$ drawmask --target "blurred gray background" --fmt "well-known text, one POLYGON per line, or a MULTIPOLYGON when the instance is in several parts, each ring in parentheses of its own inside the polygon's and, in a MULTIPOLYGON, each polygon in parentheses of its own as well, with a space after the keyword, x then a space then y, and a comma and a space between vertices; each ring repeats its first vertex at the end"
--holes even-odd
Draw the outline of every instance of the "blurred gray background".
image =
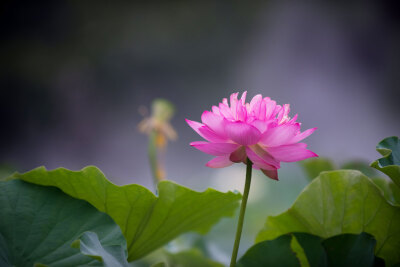
MULTIPOLYGON (((234 92, 247 90, 250 97, 260 93, 282 103, 291 103, 292 115, 298 113, 304 129, 315 127, 320 128, 306 140, 311 149, 322 156, 329 157, 340 163, 350 159, 360 159, 370 162, 379 157, 374 146, 383 138, 400 133, 399 119, 400 17, 394 1, 370 1, 362 4, 358 1, 276 1, 241 4, 209 3, 190 1, 171 1, 167 3, 63 1, 36 2, 28 1, 2 1, 1 8, 0 114, 3 122, 0 137, 0 163, 7 164, 20 171, 26 171, 43 164, 50 169, 62 166, 76 171, 88 165, 96 165, 116 184, 138 183, 152 188, 151 175, 147 158, 147 137, 138 132, 137 125, 143 118, 138 111, 140 106, 149 106, 154 98, 163 97, 175 104, 178 112, 172 121, 180 139, 169 144, 166 161, 167 177, 182 184, 198 189, 204 189, 211 186, 222 190, 242 188, 244 166, 238 165, 220 170, 208 169, 203 165, 212 158, 190 147, 188 143, 202 139, 185 123, 184 118, 199 120, 202 112, 234 92)), ((270 198, 281 205, 258 204, 266 208, 260 215, 276 213, 288 207, 307 182, 301 175, 297 165, 283 164, 280 185, 255 174, 260 194, 270 194, 270 198)), ((259 220, 248 232, 250 242, 264 222, 259 220)))
POLYGON ((187 143, 200 139, 185 123, 184 118, 199 120, 202 112, 233 92, 248 90, 250 98, 259 92, 282 103, 292 104, 292 114, 298 113, 304 128, 315 127, 319 128, 307 141, 318 154, 343 161, 354 157, 372 161, 378 156, 373 147, 386 136, 399 134, 399 47, 400 43, 399 16, 391 2, 383 1, 356 4, 351 1, 328 1, 295 3, 282 1, 252 3, 247 5, 215 3, 172 2, 155 5, 137 2, 116 4, 80 1, 51 1, 46 3, 8 1, 1 3, 1 31, 0 92, 2 122, 0 161, 11 164, 23 171, 42 165, 52 168, 63 166, 73 169, 79 169, 90 164, 98 166, 117 183, 138 183, 149 185, 150 177, 146 154, 146 136, 140 134, 136 127, 142 118, 138 111, 140 105, 148 106, 155 97, 163 97, 173 102, 177 108, 177 114, 172 123, 181 138, 169 146, 167 164, 168 176, 183 183, 194 176, 194 170, 201 170, 201 175, 211 175, 212 171, 203 166, 210 157, 192 149, 187 143))

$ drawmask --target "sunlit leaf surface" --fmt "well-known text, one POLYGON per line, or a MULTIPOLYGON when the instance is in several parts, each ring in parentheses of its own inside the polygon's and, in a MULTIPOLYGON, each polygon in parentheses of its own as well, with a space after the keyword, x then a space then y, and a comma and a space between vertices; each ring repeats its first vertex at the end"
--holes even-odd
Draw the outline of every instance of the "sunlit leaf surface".
POLYGON ((183 266, 198 267, 223 267, 224 265, 220 263, 216 262, 205 257, 199 250, 195 249, 190 249, 192 250, 187 250, 176 253, 172 253, 166 252, 164 261, 153 265, 152 267, 165 267, 174 266, 178 267, 180 266, 185 267, 183 266))
POLYGON ((110 215, 121 228, 128 244, 128 260, 131 261, 140 258, 183 233, 189 231, 196 231, 205 234, 221 217, 232 216, 238 205, 242 195, 231 192, 223 193, 210 189, 203 192, 197 192, 169 181, 161 181, 158 186, 158 197, 144 187, 135 184, 122 186, 115 185, 106 179, 102 172, 94 167, 87 167, 80 171, 72 171, 61 168, 48 172, 44 167, 40 167, 24 174, 16 174, 13 178, 19 178, 26 181, 42 185, 55 186, 73 197, 86 200, 98 209, 110 215))
POLYGON ((283 234, 294 232, 310 233, 323 238, 327 238, 344 233, 357 233, 365 232, 374 236, 377 241, 375 252, 378 256, 384 259, 387 263, 392 264, 400 261, 400 233, 398 225, 400 225, 400 208, 389 204, 372 181, 358 171, 346 170, 325 172, 312 181, 299 196, 291 208, 277 216, 272 216, 268 218, 264 229, 258 234, 256 241, 272 240, 283 234))

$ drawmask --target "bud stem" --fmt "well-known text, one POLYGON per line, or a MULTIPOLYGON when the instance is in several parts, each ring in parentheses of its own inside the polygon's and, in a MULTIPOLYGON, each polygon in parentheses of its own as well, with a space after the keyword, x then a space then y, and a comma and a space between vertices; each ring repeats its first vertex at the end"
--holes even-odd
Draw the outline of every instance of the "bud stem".
POLYGON ((158 158, 157 139, 157 138, 160 133, 155 130, 152 130, 149 137, 148 154, 152 173, 155 190, 157 195, 157 183, 165 179, 163 175, 164 171, 161 164, 160 163, 160 159, 158 158))

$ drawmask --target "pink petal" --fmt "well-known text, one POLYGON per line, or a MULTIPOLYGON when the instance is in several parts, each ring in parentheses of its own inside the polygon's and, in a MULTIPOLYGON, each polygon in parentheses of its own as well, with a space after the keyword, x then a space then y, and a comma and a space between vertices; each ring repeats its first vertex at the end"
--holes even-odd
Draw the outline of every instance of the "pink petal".
POLYGON ((265 120, 266 118, 266 102, 264 101, 262 101, 260 105, 260 111, 259 109, 258 119, 261 120, 265 120))
POLYGON ((278 119, 279 123, 283 123, 287 121, 288 119, 288 115, 290 111, 290 106, 289 104, 285 104, 284 103, 283 108, 280 112, 277 119, 278 119))
POLYGON ((235 117, 236 119, 236 109, 238 101, 238 99, 237 98, 239 93, 234 93, 230 95, 230 107, 234 118, 235 117))
POLYGON ((245 105, 246 95, 247 97, 247 91, 244 91, 242 94, 241 99, 242 105, 245 105))
POLYGON ((219 109, 222 116, 223 116, 227 119, 232 120, 234 120, 234 117, 233 117, 231 109, 226 105, 222 103, 219 104, 219 109))
POLYGON ((201 123, 194 121, 193 121, 186 119, 186 121, 190 127, 194 130, 202 137, 207 140, 211 142, 215 142, 220 143, 218 142, 223 142, 227 141, 227 138, 226 137, 222 137, 218 135, 214 132, 209 129, 208 127, 201 123))
POLYGON ((268 126, 273 122, 271 121, 267 121, 255 120, 250 123, 250 124, 257 128, 261 133, 264 133, 268 128, 268 126))
POLYGON ((259 170, 262 168, 258 167, 258 165, 256 165, 253 161, 253 165, 252 168, 254 169, 259 170))
POLYGON ((245 146, 255 144, 259 141, 261 136, 261 132, 255 127, 246 123, 238 121, 234 122, 229 121, 225 121, 225 131, 228 137, 232 140, 238 144, 245 146))
POLYGON ((217 106, 212 106, 212 112, 216 115, 222 116, 221 115, 219 109, 217 106))
POLYGON ((195 131, 202 137, 206 139, 200 132, 199 129, 204 126, 204 124, 194 121, 193 121, 186 119, 185 120, 191 128, 195 131))
POLYGON ((272 147, 293 143, 292 141, 296 134, 299 130, 300 128, 299 124, 284 124, 267 130, 262 136, 259 142, 268 147, 272 147))
POLYGON ((269 99, 267 100, 263 100, 266 101, 266 119, 273 119, 270 117, 274 117, 275 116, 276 108, 277 104, 276 106, 276 101, 274 101, 269 99))
POLYGON ((304 143, 297 143, 295 144, 287 145, 276 147, 269 147, 265 149, 276 159, 280 161, 287 162, 294 162, 306 159, 312 157, 317 157, 319 156, 315 153, 311 151, 306 149, 307 145, 304 143))
POLYGON ((240 121, 246 121, 247 117, 247 110, 245 106, 240 102, 238 102, 236 106, 236 119, 240 121))
POLYGON ((278 160, 274 159, 268 152, 264 150, 258 145, 255 145, 250 147, 246 147, 246 153, 250 160, 256 165, 260 168, 263 169, 271 170, 280 168, 280 164, 278 160))
POLYGON ((294 114, 296 115, 287 123, 294 123, 292 124, 296 123, 297 117, 298 119, 298 114, 294 114))
POLYGON ((256 169, 260 170, 261 169, 270 169, 272 170, 277 168, 273 167, 275 166, 269 165, 264 162, 258 157, 251 154, 246 156, 254 163, 253 168, 256 169))
POLYGON ((246 158, 247 158, 246 151, 244 146, 240 146, 240 147, 230 154, 230 161, 237 163, 241 162, 245 162, 246 158))
POLYGON ((230 154, 236 150, 239 146, 240 145, 229 143, 212 143, 201 141, 196 141, 198 142, 194 142, 190 143, 190 145, 203 152, 212 155, 216 156, 220 156, 230 154))
POLYGON ((274 180, 279 180, 278 178, 278 174, 277 169, 272 170, 268 170, 262 169, 261 170, 265 175, 274 180))
POLYGON ((229 156, 218 156, 207 163, 206 166, 212 168, 221 168, 229 166, 233 164, 234 163, 229 160, 229 156))
POLYGON ((208 127, 207 126, 203 126, 199 128, 200 135, 207 140, 211 142, 218 143, 223 143, 227 141, 228 140, 225 136, 221 136, 217 134, 208 127))
POLYGON ((256 116, 258 116, 261 103, 262 99, 262 95, 261 94, 257 94, 259 95, 254 96, 251 101, 250 104, 250 113, 252 113, 256 116))
POLYGON ((224 126, 223 121, 223 117, 216 115, 213 113, 209 111, 204 111, 201 117, 202 122, 218 135, 223 136, 225 136, 224 126))
POLYGON ((272 114, 272 117, 274 117, 278 115, 282 109, 282 106, 280 105, 276 105, 274 110, 272 114))
POLYGON ((301 133, 299 133, 292 138, 289 143, 292 144, 292 143, 296 143, 304 139, 313 133, 317 128, 313 128, 309 129, 301 133))

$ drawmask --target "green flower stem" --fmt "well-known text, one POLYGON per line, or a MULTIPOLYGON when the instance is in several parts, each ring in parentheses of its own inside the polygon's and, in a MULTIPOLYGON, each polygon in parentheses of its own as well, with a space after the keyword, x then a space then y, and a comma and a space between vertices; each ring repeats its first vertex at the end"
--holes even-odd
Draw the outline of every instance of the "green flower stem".
POLYGON ((250 189, 251 180, 252 172, 252 167, 253 163, 247 158, 246 178, 243 196, 242 199, 241 206, 238 223, 235 240, 231 260, 230 267, 234 267, 236 264, 238 251, 240 242, 243 225, 245 212, 249 193, 250 189))

